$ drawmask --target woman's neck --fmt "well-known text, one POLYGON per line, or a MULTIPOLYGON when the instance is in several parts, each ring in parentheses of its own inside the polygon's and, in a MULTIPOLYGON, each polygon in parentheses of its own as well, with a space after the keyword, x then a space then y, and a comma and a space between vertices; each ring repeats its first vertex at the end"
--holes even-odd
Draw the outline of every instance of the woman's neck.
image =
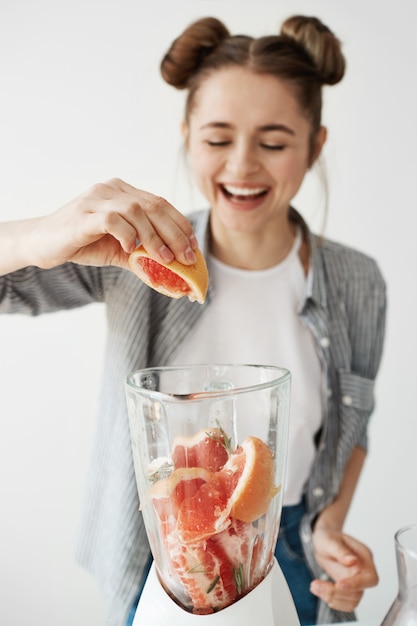
POLYGON ((255 270, 260 270, 275 266, 287 256, 293 245, 296 233, 296 226, 287 219, 279 230, 273 229, 250 233, 223 229, 212 229, 211 235, 210 250, 214 257, 226 264, 242 269, 255 270))

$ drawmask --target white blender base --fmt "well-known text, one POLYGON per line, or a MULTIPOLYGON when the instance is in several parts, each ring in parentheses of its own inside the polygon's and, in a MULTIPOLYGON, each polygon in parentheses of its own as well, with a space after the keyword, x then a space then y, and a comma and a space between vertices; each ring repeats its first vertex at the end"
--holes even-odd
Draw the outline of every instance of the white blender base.
POLYGON ((134 619, 133 626, 199 626, 232 626, 253 626, 255 621, 263 626, 301 626, 299 621, 292 597, 284 576, 275 558, 274 564, 266 578, 251 592, 230 606, 216 613, 205 615, 194 615, 184 610, 172 600, 162 587, 157 576, 154 563, 153 563, 144 587, 134 619))

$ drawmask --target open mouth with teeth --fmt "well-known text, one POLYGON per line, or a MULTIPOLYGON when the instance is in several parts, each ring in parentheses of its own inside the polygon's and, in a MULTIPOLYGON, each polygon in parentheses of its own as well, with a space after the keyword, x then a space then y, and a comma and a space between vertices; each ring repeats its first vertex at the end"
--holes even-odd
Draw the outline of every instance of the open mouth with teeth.
POLYGON ((221 189, 225 196, 229 199, 241 202, 246 202, 250 201, 257 200, 265 196, 268 192, 268 188, 264 187, 240 187, 229 185, 221 185, 221 189))

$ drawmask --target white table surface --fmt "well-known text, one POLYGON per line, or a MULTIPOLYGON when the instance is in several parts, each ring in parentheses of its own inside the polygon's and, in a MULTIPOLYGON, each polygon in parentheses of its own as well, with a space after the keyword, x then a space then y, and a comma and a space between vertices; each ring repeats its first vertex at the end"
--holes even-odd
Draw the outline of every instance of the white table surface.
MULTIPOLYGON (((348 626, 380 626, 380 621, 376 621, 372 620, 374 621, 362 621, 348 622, 340 623, 336 626, 343 626, 343 625, 348 626)), ((329 626, 334 626, 336 625, 326 625, 329 626)))

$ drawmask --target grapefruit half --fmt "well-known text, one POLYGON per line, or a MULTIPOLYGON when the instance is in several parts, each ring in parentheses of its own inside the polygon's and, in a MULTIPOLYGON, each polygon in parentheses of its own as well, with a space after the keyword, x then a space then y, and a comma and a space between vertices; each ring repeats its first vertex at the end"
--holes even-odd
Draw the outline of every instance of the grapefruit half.
POLYGON ((129 264, 130 268, 137 277, 150 287, 162 294, 177 299, 187 296, 190 301, 196 301, 201 304, 205 302, 208 286, 208 272, 206 263, 202 252, 198 249, 194 251, 196 256, 196 262, 191 265, 185 265, 174 259, 174 260, 167 264, 160 263, 152 258, 141 244, 129 255, 129 264))

